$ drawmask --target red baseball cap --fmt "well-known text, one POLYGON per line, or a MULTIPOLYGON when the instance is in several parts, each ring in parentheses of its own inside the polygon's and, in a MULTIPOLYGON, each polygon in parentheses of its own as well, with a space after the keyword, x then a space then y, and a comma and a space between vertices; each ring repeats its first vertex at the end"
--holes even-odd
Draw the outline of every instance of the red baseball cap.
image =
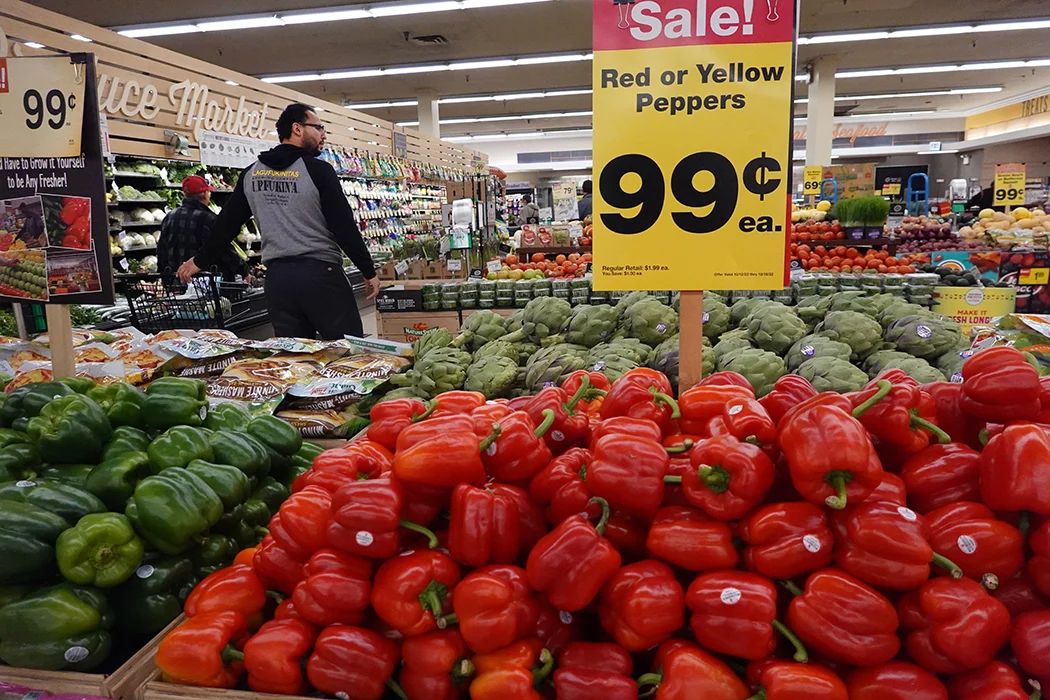
POLYGON ((192 175, 185 178, 182 183, 182 192, 186 195, 193 195, 205 192, 215 192, 216 188, 208 184, 204 177, 197 175, 192 175))

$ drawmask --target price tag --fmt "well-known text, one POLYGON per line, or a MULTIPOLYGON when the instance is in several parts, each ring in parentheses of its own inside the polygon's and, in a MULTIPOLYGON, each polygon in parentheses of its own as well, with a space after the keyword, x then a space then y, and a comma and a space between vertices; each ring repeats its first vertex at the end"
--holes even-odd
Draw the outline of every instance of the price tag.
POLYGON ((1025 202, 1025 192, 1026 172, 1024 163, 997 164, 993 190, 993 204, 997 206, 1022 206, 1025 202))
POLYGON ((83 64, 75 65, 68 56, 49 57, 0 58, 0 156, 13 157, 65 157, 81 155, 81 140, 83 120, 83 103, 85 88, 83 64))
POLYGON ((571 223, 569 226, 569 235, 570 239, 581 238, 583 237, 583 226, 578 223, 571 223))
POLYGON ((805 166, 803 176, 803 194, 806 196, 820 196, 821 185, 823 178, 823 168, 820 166, 805 166))
POLYGON ((410 265, 405 261, 400 261, 395 264, 394 268, 397 275, 404 275, 407 271, 410 265))
POLYGON ((594 93, 593 98, 594 223, 594 289, 601 290, 782 289, 787 281, 785 242, 791 162, 791 123, 796 9, 793 3, 770 4, 770 10, 748 0, 697 3, 692 0, 663 0, 659 3, 615 3, 593 0, 594 93))
POLYGON ((462 268, 462 263, 460 259, 453 258, 448 260, 446 264, 447 270, 450 272, 459 272, 462 268))
POLYGON ((1050 268, 1023 268, 1019 270, 1018 279, 1018 284, 1025 285, 1045 285, 1050 283, 1050 268))
POLYGON ((488 261, 486 265, 486 270, 493 273, 501 271, 502 267, 502 261, 498 260, 488 261))
POLYGON ((895 195, 899 195, 901 191, 901 184, 897 183, 885 182, 882 187, 882 195, 889 196, 895 195))

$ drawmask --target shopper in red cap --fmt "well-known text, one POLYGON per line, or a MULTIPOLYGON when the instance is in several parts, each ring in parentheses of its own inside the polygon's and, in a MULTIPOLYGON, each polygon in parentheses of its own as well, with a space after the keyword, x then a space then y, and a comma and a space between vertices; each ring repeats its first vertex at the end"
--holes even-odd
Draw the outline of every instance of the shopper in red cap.
MULTIPOLYGON (((183 201, 179 207, 167 214, 162 222, 157 254, 159 272, 167 274, 173 274, 184 261, 200 249, 215 224, 217 216, 209 207, 211 194, 215 189, 202 176, 192 175, 185 178, 182 183, 183 201)), ((246 267, 228 245, 227 250, 222 253, 216 263, 223 276, 231 280, 238 274, 246 274, 246 267)))

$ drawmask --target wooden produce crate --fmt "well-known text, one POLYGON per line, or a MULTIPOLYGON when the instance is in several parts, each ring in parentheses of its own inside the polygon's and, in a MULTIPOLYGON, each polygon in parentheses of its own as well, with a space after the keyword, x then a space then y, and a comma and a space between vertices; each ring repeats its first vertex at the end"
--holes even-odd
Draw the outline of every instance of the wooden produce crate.
POLYGON ((235 690, 198 688, 189 686, 181 686, 155 680, 147 683, 142 689, 136 700, 316 700, 300 696, 282 695, 235 690))
POLYGON ((425 311, 417 313, 377 313, 377 336, 382 339, 408 343, 412 343, 428 330, 436 328, 444 328, 454 334, 460 329, 460 311, 425 311))

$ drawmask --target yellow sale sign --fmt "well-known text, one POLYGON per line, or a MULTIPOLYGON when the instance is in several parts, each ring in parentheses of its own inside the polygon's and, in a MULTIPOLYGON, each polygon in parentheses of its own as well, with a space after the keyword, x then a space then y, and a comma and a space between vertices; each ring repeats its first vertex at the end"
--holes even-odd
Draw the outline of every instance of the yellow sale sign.
POLYGON ((819 196, 823 179, 823 170, 822 166, 805 166, 803 178, 803 196, 819 196))
POLYGON ((1026 169, 1023 163, 996 164, 995 178, 993 192, 993 204, 997 206, 1022 206, 1025 202, 1026 169))
POLYGON ((768 0, 760 10, 752 0, 646 0, 629 4, 594 0, 594 26, 594 248, 593 285, 600 290, 779 289, 787 284, 788 211, 790 207, 792 90, 794 75, 795 3, 768 0))
POLYGON ((81 155, 81 135, 83 119, 83 99, 85 91, 82 65, 76 65, 69 56, 0 58, 0 157, 44 157, 77 156, 81 155))

